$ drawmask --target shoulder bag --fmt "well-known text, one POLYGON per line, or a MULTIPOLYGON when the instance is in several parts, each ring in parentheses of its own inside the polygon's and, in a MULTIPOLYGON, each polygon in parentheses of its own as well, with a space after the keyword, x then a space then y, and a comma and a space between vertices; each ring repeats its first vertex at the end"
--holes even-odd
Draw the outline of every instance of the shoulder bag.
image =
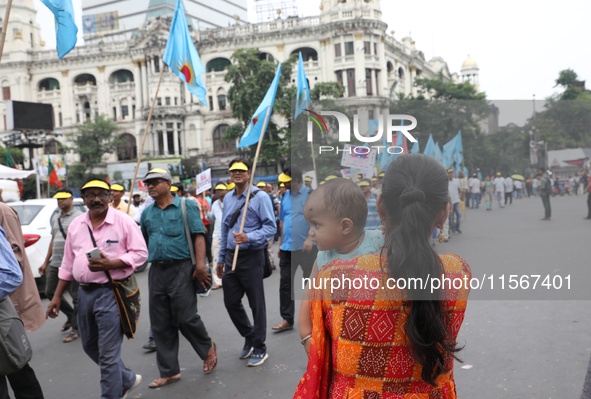
POLYGON ((32 359, 32 349, 23 323, 19 317, 13 304, 9 297, 0 300, 0 375, 6 375, 11 374, 23 368, 32 359))
MULTIPOLYGON (((186 200, 184 197, 181 201, 181 209, 184 222, 186 239, 187 239, 187 244, 190 252, 192 264, 195 268, 196 264, 196 259, 194 247, 194 243, 192 241, 188 221, 186 209, 186 200)), ((203 287, 199 280, 194 280, 194 286, 196 294, 204 294, 208 292, 211 287, 211 283, 207 288, 203 287)), ((212 271, 210 266, 205 266, 212 283, 212 271)))

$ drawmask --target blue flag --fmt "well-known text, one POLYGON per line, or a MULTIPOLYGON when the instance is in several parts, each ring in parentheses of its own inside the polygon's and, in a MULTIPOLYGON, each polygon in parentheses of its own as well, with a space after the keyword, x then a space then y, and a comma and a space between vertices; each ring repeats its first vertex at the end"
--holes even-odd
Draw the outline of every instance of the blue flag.
POLYGON ((296 104, 295 111, 293 119, 295 120, 306 108, 308 108, 311 101, 310 92, 308 82, 306 78, 302 56, 301 51, 299 54, 298 66, 297 81, 297 85, 296 104))
POLYGON ((41 0, 49 9, 53 14, 55 18, 56 36, 56 49, 58 54, 58 58, 61 59, 74 48, 77 41, 77 35, 78 29, 75 23, 72 0, 41 0))
POLYGON ((276 72, 276 74, 263 100, 253 115, 248 126, 245 131, 240 140, 238 147, 239 148, 247 147, 252 145, 258 143, 262 136, 264 135, 263 126, 266 128, 265 118, 270 119, 280 78, 281 67, 281 63, 279 63, 276 72))
POLYGON ((189 33, 184 10, 181 0, 178 0, 172 22, 167 43, 162 60, 169 66, 170 70, 186 83, 190 92, 195 95, 202 104, 207 104, 206 95, 206 89, 202 77, 205 70, 189 33))
POLYGON ((430 135, 423 151, 423 154, 432 158, 435 158, 435 143, 431 134, 430 135))
POLYGON ((417 138, 417 142, 413 143, 413 145, 411 149, 411 153, 413 154, 415 153, 419 153, 419 143, 417 138))

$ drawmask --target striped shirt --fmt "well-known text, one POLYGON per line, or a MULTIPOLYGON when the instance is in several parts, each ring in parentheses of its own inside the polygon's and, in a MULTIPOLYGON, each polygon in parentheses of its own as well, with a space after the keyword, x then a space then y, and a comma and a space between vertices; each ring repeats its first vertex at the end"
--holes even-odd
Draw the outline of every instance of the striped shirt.
POLYGON ((59 222, 60 220, 64 232, 67 235, 70 223, 78 216, 82 214, 82 212, 74 206, 70 211, 64 215, 61 214, 61 209, 58 208, 51 216, 51 224, 53 241, 51 261, 49 267, 60 267, 61 263, 62 263, 64 250, 66 239, 60 231, 59 222))

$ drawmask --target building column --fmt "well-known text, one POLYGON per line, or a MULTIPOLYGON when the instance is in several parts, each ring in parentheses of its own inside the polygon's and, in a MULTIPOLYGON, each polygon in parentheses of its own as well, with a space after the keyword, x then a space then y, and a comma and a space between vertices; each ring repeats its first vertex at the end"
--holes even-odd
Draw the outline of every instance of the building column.
MULTIPOLYGON (((143 107, 144 102, 143 98, 142 85, 143 81, 142 80, 141 61, 134 61, 134 72, 135 97, 136 99, 135 104, 137 109, 143 107)), ((131 108, 130 111, 131 114, 131 108)))

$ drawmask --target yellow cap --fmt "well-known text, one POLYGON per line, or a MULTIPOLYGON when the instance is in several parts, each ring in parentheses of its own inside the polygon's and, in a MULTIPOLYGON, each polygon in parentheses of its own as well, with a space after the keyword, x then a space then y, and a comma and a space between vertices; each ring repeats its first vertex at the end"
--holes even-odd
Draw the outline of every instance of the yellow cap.
POLYGON ((304 181, 308 182, 312 182, 313 181, 312 177, 308 176, 306 176, 305 178, 304 176, 304 181))
POLYGON ((322 185, 326 183, 326 181, 323 181, 318 184, 321 185, 322 185))
POLYGON ((279 183, 280 182, 284 183, 291 182, 291 177, 286 174, 282 173, 278 176, 279 183))
POLYGON ((235 187, 235 183, 231 182, 232 183, 228 183, 226 186, 228 191, 233 190, 235 187))
POLYGON ((385 178, 385 172, 383 171, 379 173, 378 176, 379 177, 383 178, 384 176, 385 178))
POLYGON ((58 199, 64 199, 71 198, 72 196, 72 194, 68 192, 57 192, 53 197, 53 198, 58 199))
POLYGON ((285 184, 284 183, 280 183, 279 186, 280 187, 285 187, 285 184))
POLYGON ((326 181, 327 181, 338 178, 336 175, 330 175, 326 177, 325 180, 326 181))
POLYGON ((170 188, 170 192, 176 193, 177 191, 178 193, 178 187, 173 185, 170 188))
POLYGON ((345 179, 350 180, 351 180, 351 176, 348 175, 344 177, 345 179))
POLYGON ((378 180, 377 177, 372 177, 371 180, 372 182, 376 182, 378 180))
POLYGON ((266 188, 266 183, 261 181, 262 182, 258 182, 256 186, 260 188, 266 188))
POLYGON ((84 190, 88 188, 98 188, 110 191, 110 187, 109 186, 106 182, 99 180, 92 180, 88 182, 80 189, 84 190))
POLYGON ((229 187, 225 184, 223 183, 219 183, 215 186, 215 190, 227 190, 228 188, 229 187))
POLYGON ((370 183, 369 182, 364 180, 364 181, 359 182, 359 187, 365 187, 370 186, 370 183))
POLYGON ((246 164, 245 164, 241 162, 237 162, 235 163, 229 167, 229 171, 237 170, 248 171, 249 169, 246 164))
POLYGON ((111 188, 112 191, 125 191, 125 189, 122 185, 118 184, 114 183, 116 184, 111 184, 110 188, 111 188))

